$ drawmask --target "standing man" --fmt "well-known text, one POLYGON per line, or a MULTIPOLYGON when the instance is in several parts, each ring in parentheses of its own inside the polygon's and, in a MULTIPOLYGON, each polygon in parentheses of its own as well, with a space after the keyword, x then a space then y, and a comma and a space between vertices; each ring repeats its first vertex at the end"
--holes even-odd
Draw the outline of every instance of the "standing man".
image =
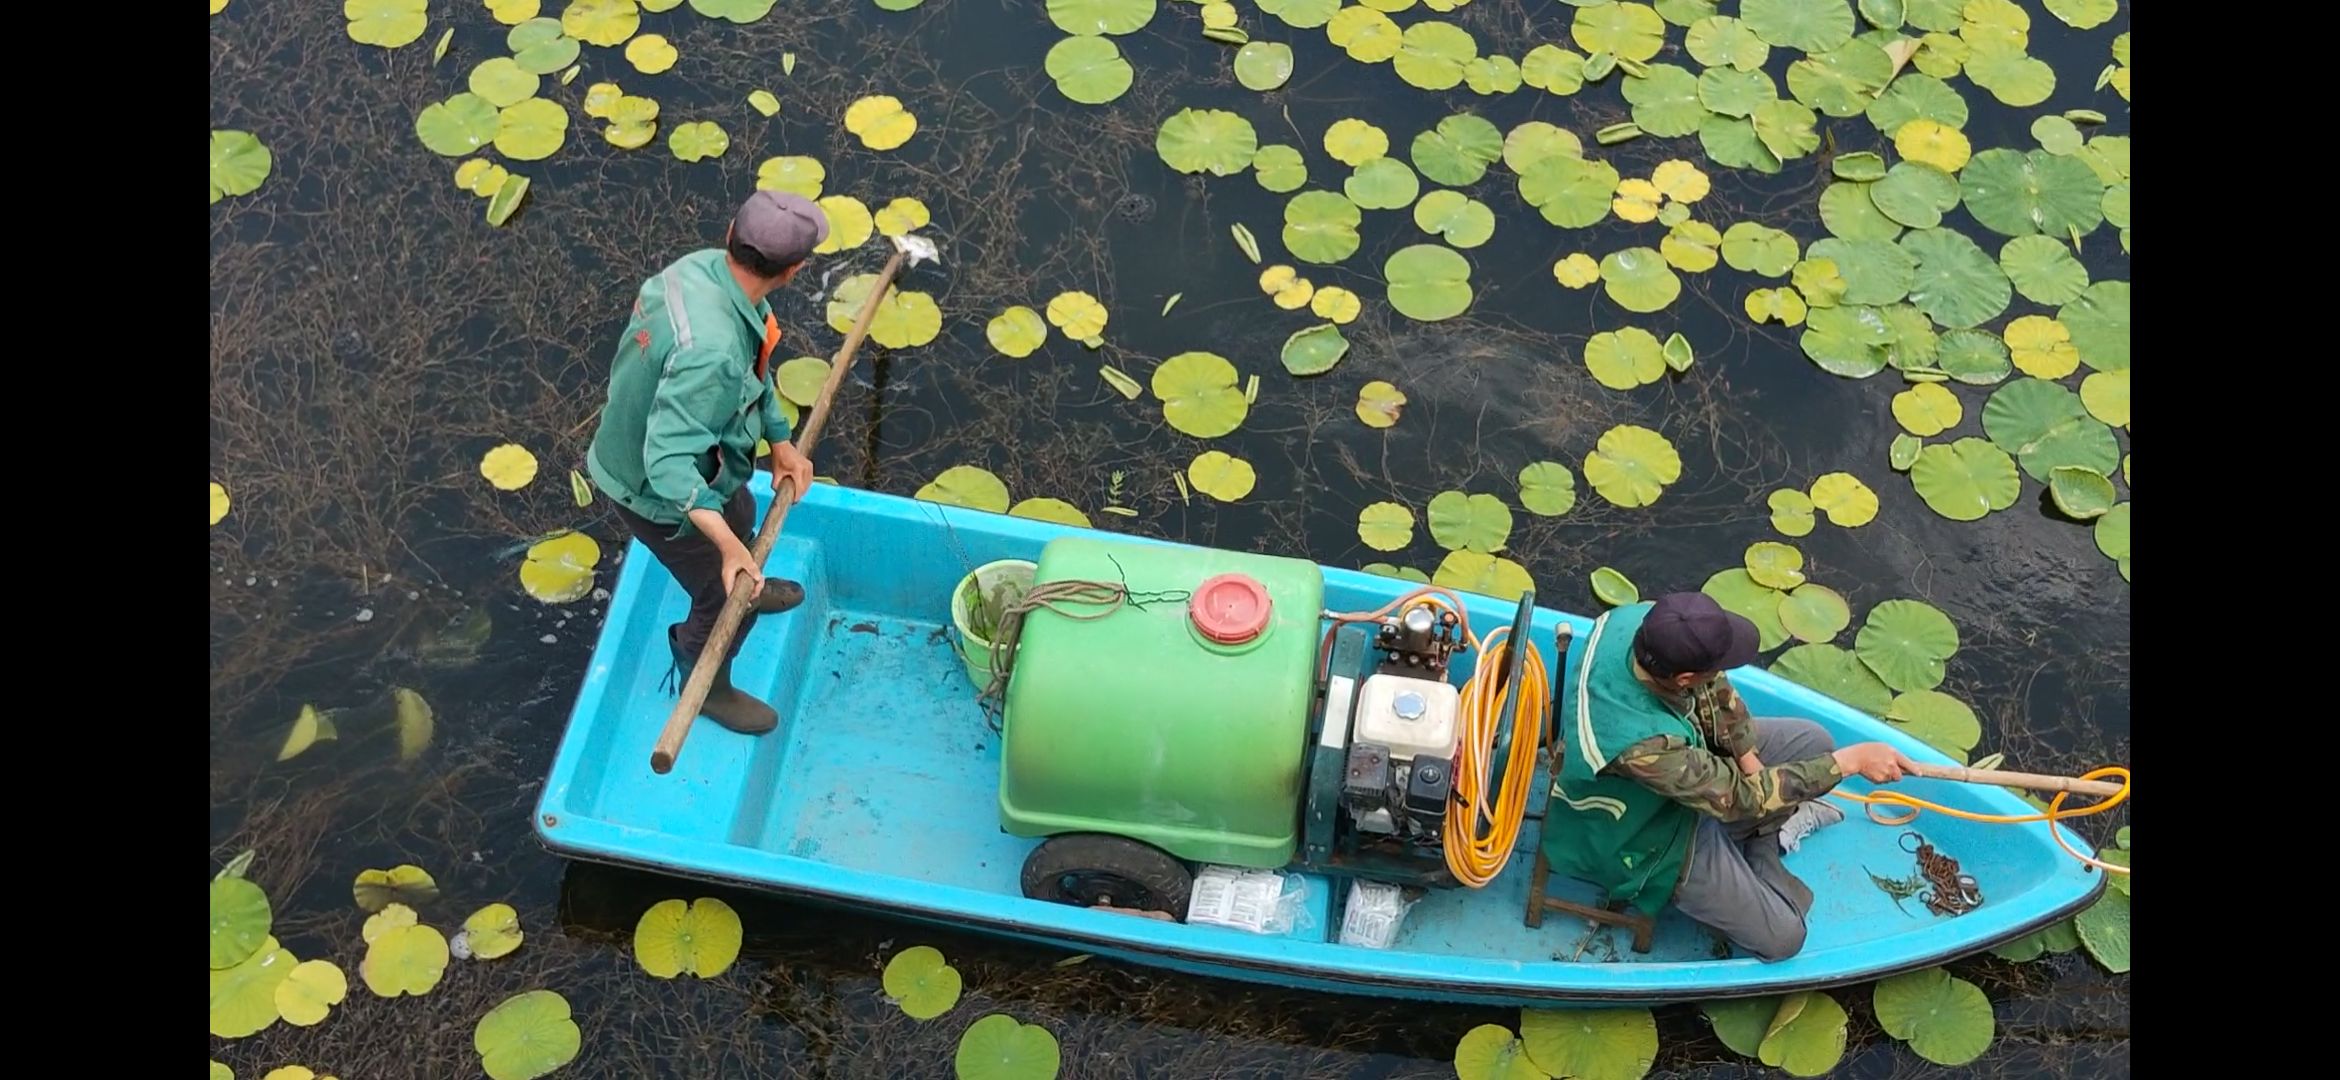
POLYGON ((1760 652, 1757 628, 1701 592, 1684 592, 1607 611, 1565 661, 1555 722, 1566 752, 1552 788, 1541 845, 1552 870, 1603 886, 1610 896, 1654 917, 1668 903, 1766 962, 1784 959, 1802 950, 1813 892, 1781 863, 1810 831, 1843 820, 1843 811, 1818 800, 1850 774, 1890 784, 1915 763, 1886 743, 1870 742, 1837 749, 1824 727, 1805 719, 1752 718, 1722 672, 1751 663, 1760 652))
POLYGON ((757 190, 738 211, 726 232, 725 246, 687 253, 642 284, 613 360, 608 398, 588 453, 587 468, 595 485, 617 504, 619 516, 692 598, 689 616, 666 635, 677 671, 691 671, 736 580, 745 577, 760 590, 713 682, 702 712, 735 733, 761 734, 777 727, 776 710, 732 685, 730 665, 758 615, 785 612, 801 602, 804 591, 795 581, 763 580, 747 546, 755 530, 754 498, 747 488, 758 440, 768 440, 775 492, 782 477, 792 478, 800 495, 812 483, 812 464, 789 439, 791 427, 780 407, 770 362, 781 333, 766 297, 792 279, 830 230, 825 214, 814 203, 794 194, 757 190))

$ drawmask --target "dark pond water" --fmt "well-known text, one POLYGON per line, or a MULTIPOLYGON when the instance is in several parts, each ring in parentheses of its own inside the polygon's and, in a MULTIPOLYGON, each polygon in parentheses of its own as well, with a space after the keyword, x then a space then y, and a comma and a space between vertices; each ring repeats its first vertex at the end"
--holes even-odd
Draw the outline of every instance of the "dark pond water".
MULTIPOLYGON (((211 537, 211 866, 250 848, 286 947, 357 971, 359 922, 349 884, 361 869, 416 863, 446 892, 425 918, 443 926, 494 900, 519 910, 528 945, 498 965, 457 965, 427 998, 384 1002, 361 989, 325 1024, 212 1043, 212 1056, 252 1078, 288 1062, 365 1078, 476 1076, 471 1027, 495 1000, 540 985, 567 996, 585 1032, 571 1076, 944 1076, 963 1023, 997 1008, 1056 1033, 1069 1077, 1441 1076, 1462 1033, 1516 1012, 1358 1001, 1195 979, 736 894, 749 942, 735 971, 711 983, 644 976, 627 944, 646 905, 696 886, 567 865, 538 848, 527 822, 600 622, 599 597, 549 608, 517 588, 520 544, 560 528, 583 528, 603 544, 606 587, 625 536, 604 500, 578 510, 565 483, 589 439, 606 357, 637 281, 680 253, 712 243, 767 156, 806 153, 826 163, 828 192, 925 201, 947 261, 916 280, 946 311, 944 336, 916 350, 866 350, 815 458, 839 482, 906 495, 952 464, 983 464, 1023 496, 1072 500, 1106 527, 1353 566, 1383 560, 1429 572, 1443 555, 1427 535, 1387 556, 1357 542, 1359 508, 1458 488, 1516 499, 1515 474, 1531 460, 1579 466, 1599 434, 1618 422, 1658 428, 1682 450, 1683 475, 1651 509, 1620 510, 1590 494, 1559 519, 1519 514, 1509 546, 1551 604, 1590 609, 1587 573, 1612 565, 1650 594, 1696 586, 1772 533, 1763 496, 1842 469, 1880 496, 1875 522, 1797 539, 1813 578, 1846 594, 1856 613, 1896 596, 1927 599, 1955 619, 1964 642, 1944 688, 1971 702, 2013 768, 2070 773, 2129 757, 2129 589, 2089 534, 2033 497, 1975 524, 1937 517, 1885 463, 1898 378, 1838 379, 1803 358, 1794 330, 1749 325, 1740 300, 1765 281, 1718 266, 1650 317, 1552 282, 1556 258, 1653 244, 1659 225, 1553 229, 1528 208, 1500 164, 1469 191, 1497 213, 1494 240, 1468 252, 1476 298, 1464 317, 1423 325, 1388 311, 1379 269, 1389 252, 1424 239, 1405 212, 1367 211, 1362 250, 1338 266, 1299 269, 1366 298, 1348 357, 1328 375, 1296 381, 1275 362, 1283 337, 1315 320, 1267 304, 1227 228, 1246 223, 1276 262, 1283 201, 1242 175, 1205 181, 1172 173, 1154 153, 1154 129, 1181 106, 1232 109, 1307 156, 1314 188, 1346 175, 1320 148, 1325 127, 1353 115, 1386 129, 1396 151, 1446 114, 1472 110, 1505 129, 1538 118, 1585 135, 1628 114, 1612 79, 1570 98, 1419 91, 1243 4, 1244 27, 1295 47, 1298 73, 1279 93, 1244 91, 1190 5, 1165 3, 1146 31, 1116 40, 1139 72, 1133 90, 1104 108, 1069 105, 1040 68, 1058 34, 1035 1, 935 0, 903 14, 850 3, 790 4, 744 28, 679 9, 644 17, 683 57, 671 73, 641 76, 615 50, 587 47, 578 79, 540 91, 570 109, 569 140, 551 160, 514 165, 534 180, 524 211, 500 230, 413 134, 413 117, 503 48, 504 28, 467 0, 437 3, 422 41, 390 52, 351 43, 336 4, 236 0, 211 22, 211 124, 258 134, 276 162, 261 190, 211 207, 212 474, 236 500, 211 537), (1237 433, 1208 443, 1254 463, 1259 488, 1240 504, 1181 499, 1172 477, 1204 444, 1169 429, 1151 398, 1126 403, 1098 380, 1100 362, 1145 378, 1161 357, 1199 348, 1263 376, 1258 402, 1237 433), (662 102, 662 125, 714 118, 732 137, 721 160, 684 165, 665 146, 617 150, 576 106, 604 78, 662 102), (1068 288, 1098 295, 1113 318, 1096 354, 1062 338, 1015 362, 985 344, 984 320, 1068 288), (1625 394, 1600 388, 1580 362, 1587 336, 1627 324, 1691 339, 1699 359, 1685 376, 1625 394), (912 943, 939 946, 966 977, 967 1000, 944 1021, 917 1025, 883 1000, 877 976, 887 955, 912 943), (921 125, 900 151, 867 152, 838 125, 846 103, 873 92, 899 96, 921 125), (506 440, 527 445, 543 469, 528 489, 500 494, 479 480, 479 456, 506 440), (392 687, 418 690, 437 716, 429 747, 402 762, 390 720, 392 687), (335 710, 340 736, 284 764, 273 759, 302 704, 335 710), (1350 411, 1360 385, 1381 378, 1411 399, 1396 428, 1369 430, 1350 411), (768 121, 743 102, 759 86, 784 103, 768 121), (1112 491, 1138 518, 1096 516, 1112 491), (453 46, 435 66, 429 48, 451 23, 453 46), (1150 215, 1115 212, 1131 194, 1152 202, 1150 215)), ((2000 1037, 1984 1060, 1953 1071, 1929 1065, 1877 1029, 1864 987, 1838 992, 1854 1020, 1841 1076, 2127 1074, 2129 987, 2076 952, 2020 966, 1986 956, 1954 967, 1993 997, 2000 1037)), ((2032 51, 2057 69, 2056 94, 2036 109, 2007 109, 1961 79, 1973 145, 2029 148, 2034 115, 2093 107, 2127 135, 2127 103, 2090 87, 2129 15, 2080 33, 2029 2, 2032 51)), ((1646 139, 1596 151, 1629 177, 1681 156, 1715 177, 1701 221, 1758 220, 1814 241, 1827 166, 1807 157, 1768 177, 1710 165, 1693 140, 1646 139)), ((1443 17, 1509 57, 1566 36, 1571 7, 1528 0, 1480 0, 1443 17)), ((1657 1076, 1754 1076, 1691 1008, 1660 1009, 1657 1076)), ((795 348, 825 357, 838 341, 801 289, 774 298, 795 348)), ((2106 228, 2083 245, 2093 279, 2128 279, 2127 258, 2106 228)), ((1839 153, 1878 146, 1873 126, 1824 118, 1839 153)), ((1948 221, 1996 252, 1999 240, 1957 212, 1948 221)), ((1958 388, 1974 435, 1984 390, 1958 388)), ((2084 823, 2101 840, 2126 810, 2084 823)))

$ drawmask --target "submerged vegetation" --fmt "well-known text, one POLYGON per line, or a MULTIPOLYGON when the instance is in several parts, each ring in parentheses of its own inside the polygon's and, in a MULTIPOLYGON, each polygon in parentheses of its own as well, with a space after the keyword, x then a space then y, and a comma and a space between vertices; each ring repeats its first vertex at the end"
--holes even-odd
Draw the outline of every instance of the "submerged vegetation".
MULTIPOLYGON (((212 796, 212 1020, 214 1076, 614 1075, 856 1072, 998 1078, 1248 1072, 1610 1078, 1750 1062, 1808 1077, 1859 1059, 2060 1074, 2126 1055, 2129 879, 2117 873, 2089 911, 1974 960, 1861 987, 1683 1009, 1498 1013, 1268 994, 981 944, 904 946, 889 928, 711 897, 631 896, 596 918, 529 837, 527 820, 626 535, 580 475, 609 345, 631 284, 680 252, 708 245, 751 185, 819 199, 833 234, 803 279, 774 299, 791 344, 779 380, 793 420, 811 407, 893 236, 930 235, 945 258, 885 296, 819 456, 836 481, 996 512, 1280 553, 1585 611, 1694 587, 1757 623, 1771 670, 1873 713, 1959 760, 2073 774, 2127 756, 2129 37, 2118 0, 1045 0, 881 0, 804 9, 763 0, 212 0, 212 796)), ((2071 824, 2126 867, 2126 809, 2071 824)))

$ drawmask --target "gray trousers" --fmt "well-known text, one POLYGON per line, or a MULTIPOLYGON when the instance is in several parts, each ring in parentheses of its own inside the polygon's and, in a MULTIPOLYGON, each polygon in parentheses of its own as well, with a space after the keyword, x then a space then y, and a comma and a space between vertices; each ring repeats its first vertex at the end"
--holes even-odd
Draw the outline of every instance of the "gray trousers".
MULTIPOLYGON (((1780 828, 1798 807, 1793 807, 1752 820, 1729 823, 1702 816, 1693 840, 1691 859, 1672 903, 1684 914, 1726 937, 1732 944, 1768 962, 1788 958, 1802 949, 1806 939, 1806 918, 1813 904, 1812 890, 1784 867, 1778 836, 1780 828)), ((1789 718, 1755 718, 1756 752, 1766 767, 1828 754, 1836 748, 1827 730, 1815 722, 1789 718)))

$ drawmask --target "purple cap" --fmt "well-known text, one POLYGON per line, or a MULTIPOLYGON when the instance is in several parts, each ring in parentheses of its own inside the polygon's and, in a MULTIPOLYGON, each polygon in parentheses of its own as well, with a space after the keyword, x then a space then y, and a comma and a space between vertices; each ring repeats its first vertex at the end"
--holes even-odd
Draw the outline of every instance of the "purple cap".
POLYGON ((732 225, 731 239, 749 245, 772 261, 783 266, 801 262, 829 236, 829 223, 824 212, 812 201, 788 192, 758 190, 741 206, 732 225))
POLYGON ((1663 678, 1689 673, 1712 673, 1744 666, 1754 661, 1759 654, 1760 636, 1751 620, 1723 609, 1714 599, 1701 592, 1680 592, 1658 597, 1645 617, 1635 637, 1635 657, 1652 676, 1663 678))

